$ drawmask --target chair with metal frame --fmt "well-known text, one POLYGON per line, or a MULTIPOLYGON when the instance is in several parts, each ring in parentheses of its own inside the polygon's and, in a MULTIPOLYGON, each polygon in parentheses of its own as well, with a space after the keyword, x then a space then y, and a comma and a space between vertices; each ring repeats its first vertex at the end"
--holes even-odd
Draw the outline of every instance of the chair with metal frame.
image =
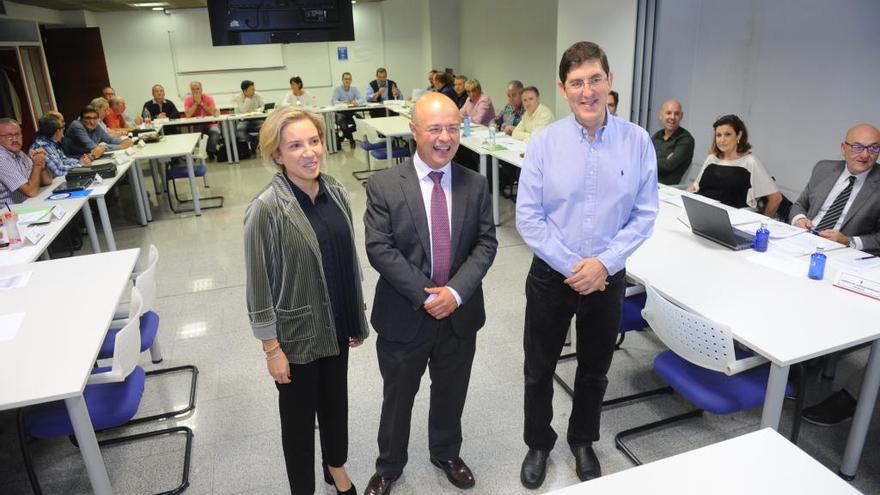
MULTIPOLYGON (((729 327, 689 312, 675 305, 647 283, 647 300, 643 316, 655 333, 669 349, 659 354, 654 361, 654 371, 678 393, 698 408, 691 411, 620 432, 615 437, 616 446, 637 466, 642 462, 624 442, 625 438, 684 420, 701 416, 706 411, 719 416, 756 408, 764 403, 770 364, 764 357, 750 354, 736 346, 729 327)), ((803 394, 798 394, 791 438, 796 443, 799 430, 800 411, 803 405, 803 394)))
MULTIPOLYGON (((174 165, 174 160, 167 162, 165 169, 165 188, 168 199, 169 207, 173 212, 177 213, 193 211, 193 208, 178 208, 183 204, 192 203, 192 199, 184 199, 180 197, 176 185, 177 179, 188 179, 189 177, 187 166, 174 165), (177 210, 173 203, 168 185, 170 183, 174 192, 174 197, 178 204, 177 210)), ((202 135, 197 146, 196 150, 193 154, 193 161, 199 160, 199 164, 194 164, 193 171, 195 177, 202 177, 204 182, 205 188, 209 188, 207 177, 207 149, 208 135, 202 135)), ((224 196, 211 196, 209 197, 199 197, 200 202, 219 200, 219 204, 209 205, 201 205, 201 209, 221 208, 223 206, 224 196)))
MULTIPOLYGON (((128 425, 137 412, 144 392, 145 372, 137 363, 140 353, 139 313, 144 305, 137 287, 132 289, 131 304, 131 316, 123 327, 115 335, 115 344, 111 367, 95 368, 83 393, 91 422, 96 431, 104 431, 128 425)), ((39 439, 73 435, 74 431, 67 410, 62 400, 21 409, 18 414, 18 433, 26 470, 33 492, 38 495, 42 493, 28 445, 29 439, 39 439)), ((186 437, 182 481, 177 487, 162 494, 178 494, 189 486, 189 472, 193 432, 189 427, 178 426, 160 430, 118 437, 97 442, 102 446, 179 433, 184 433, 186 437)))

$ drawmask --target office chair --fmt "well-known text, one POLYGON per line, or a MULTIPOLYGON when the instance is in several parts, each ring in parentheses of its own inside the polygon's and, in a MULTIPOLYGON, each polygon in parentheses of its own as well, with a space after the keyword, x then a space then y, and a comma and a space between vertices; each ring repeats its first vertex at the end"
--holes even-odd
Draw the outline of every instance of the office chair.
MULTIPOLYGON (((156 275, 159 258, 159 251, 155 245, 151 245, 147 264, 145 268, 139 272, 133 282, 140 295, 142 302, 140 314, 132 314, 131 309, 131 304, 121 304, 118 308, 98 355, 99 360, 111 358, 115 352, 115 335, 131 318, 139 319, 140 335, 140 351, 144 352, 149 348, 153 364, 163 361, 158 339, 159 315, 153 310, 157 289, 156 275)), ((131 422, 132 424, 170 418, 188 413, 195 408, 195 396, 198 373, 198 368, 193 365, 183 365, 174 367, 155 369, 145 373, 149 377, 181 372, 187 372, 191 373, 189 396, 187 405, 183 408, 139 418, 131 422)))
MULTIPOLYGON (((84 391, 84 397, 92 424, 97 432, 125 425, 136 414, 142 398, 145 382, 144 369, 137 365, 140 349, 139 319, 135 316, 141 312, 143 302, 136 286, 132 290, 131 305, 131 317, 114 336, 115 343, 112 366, 95 369, 84 391)), ((63 400, 20 409, 18 416, 18 434, 26 471, 33 491, 38 495, 42 492, 28 445, 29 439, 39 439, 74 435, 73 427, 63 400)), ((189 484, 189 471, 193 431, 187 427, 174 427, 99 441, 98 445, 105 446, 184 432, 186 439, 182 480, 176 488, 162 493, 175 495, 185 490, 189 484)))
MULTIPOLYGON (((189 179, 188 171, 186 166, 174 165, 174 161, 171 161, 166 164, 165 173, 166 191, 170 191, 168 184, 170 183, 173 189, 175 198, 179 206, 186 203, 191 203, 192 199, 186 200, 180 197, 175 183, 179 179, 189 179)), ((193 161, 198 160, 199 162, 193 169, 195 177, 202 177, 206 188, 209 188, 207 180, 207 146, 208 136, 202 135, 199 141, 197 149, 193 154, 193 161)), ((200 202, 219 200, 219 204, 213 205, 201 205, 202 209, 222 208, 224 199, 224 196, 212 196, 210 197, 199 197, 200 202)), ((167 194, 169 207, 174 213, 193 211, 193 208, 180 208, 176 209, 171 198, 171 194, 167 194)))
MULTIPOLYGON (((706 411, 718 415, 730 414, 755 408, 763 404, 769 375, 769 364, 765 358, 755 355, 749 355, 735 347, 730 329, 726 326, 689 312, 673 304, 651 286, 647 284, 647 300, 643 315, 654 331, 669 349, 659 354, 654 361, 654 371, 678 393, 698 408, 691 411, 620 432, 615 437, 616 446, 637 466, 642 462, 624 442, 625 438, 684 420, 701 416, 706 411)), ((792 434, 792 441, 796 443, 803 400, 801 393, 796 404, 792 434)), ((792 390, 788 384, 787 394, 792 390)))

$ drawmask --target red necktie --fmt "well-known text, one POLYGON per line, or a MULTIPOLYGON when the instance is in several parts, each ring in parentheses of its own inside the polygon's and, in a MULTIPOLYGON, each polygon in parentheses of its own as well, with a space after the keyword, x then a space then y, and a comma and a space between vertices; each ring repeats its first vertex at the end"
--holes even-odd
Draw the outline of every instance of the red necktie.
POLYGON ((449 279, 450 259, 450 230, 446 198, 441 183, 443 172, 430 172, 429 176, 434 182, 431 198, 431 220, 433 280, 438 287, 445 286, 449 279))

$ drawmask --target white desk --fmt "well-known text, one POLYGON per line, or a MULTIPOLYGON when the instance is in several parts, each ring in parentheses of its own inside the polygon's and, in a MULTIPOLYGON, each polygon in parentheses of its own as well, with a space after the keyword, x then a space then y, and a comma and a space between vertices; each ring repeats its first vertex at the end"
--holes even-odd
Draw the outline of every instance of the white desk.
POLYGON ((737 495, 758 493, 773 494, 859 494, 857 490, 771 429, 767 428, 708 446, 639 466, 552 492, 552 495, 600 494, 633 494, 642 493, 680 495, 726 494, 737 495))
POLYGON ((501 133, 496 136, 496 143, 506 147, 507 149, 495 151, 490 151, 486 148, 488 131, 481 127, 474 131, 471 136, 466 137, 462 136, 460 141, 462 145, 479 155, 479 173, 487 177, 486 156, 492 156, 492 202, 494 225, 500 225, 499 203, 500 199, 499 160, 521 168, 525 149, 525 144, 501 133))
MULTIPOLYGON (((0 251, 0 266, 10 266, 33 262, 42 256, 44 259, 48 259, 47 249, 62 230, 86 204, 88 198, 82 197, 53 201, 46 200, 40 197, 46 195, 40 194, 39 196, 29 199, 23 203, 12 205, 12 210, 17 211, 28 208, 47 206, 54 206, 63 208, 66 212, 61 219, 52 218, 51 223, 35 227, 19 225, 20 233, 23 239, 30 228, 39 228, 45 236, 36 244, 31 244, 25 240, 25 245, 14 249, 7 248, 0 251)), ((93 250, 98 243, 94 224, 88 209, 84 214, 93 250)), ((51 186, 45 188, 47 192, 51 194, 51 186)))
POLYGON ((368 103, 364 105, 351 106, 344 104, 323 106, 319 108, 310 108, 304 109, 312 112, 323 115, 325 120, 325 144, 328 152, 332 154, 338 151, 335 132, 336 127, 335 116, 336 112, 350 112, 365 111, 385 108, 387 117, 389 111, 386 106, 380 103, 368 103))
MULTIPOLYGON (((829 262, 824 281, 812 281, 804 275, 796 277, 751 262, 747 258, 756 254, 752 249, 736 252, 696 236, 676 218, 682 212, 679 208, 661 201, 654 234, 629 259, 626 266, 628 275, 642 283, 649 282, 681 306, 705 317, 729 325, 735 339, 771 361, 771 368, 760 426, 778 429, 790 365, 874 340, 868 368, 880 370, 880 318, 880 305, 877 301, 831 286, 838 269, 829 262)), ((873 408, 878 389, 869 382, 862 390, 858 408, 873 408)), ((862 451, 859 445, 850 443, 845 460, 862 451)), ((880 268, 864 275, 880 280, 880 268)))
POLYGON ((3 385, 0 389, 0 410, 18 408, 51 401, 64 400, 72 422, 93 490, 98 494, 108 494, 112 491, 83 396, 83 392, 107 329, 136 262, 138 249, 74 257, 10 267, 0 267, 0 276, 32 272, 26 287, 4 291, 0 301, 0 314, 26 313, 21 327, 13 339, 0 342, 0 374, 3 378, 3 385), (82 305, 82 298, 71 297, 72 291, 90 295, 87 307, 82 305))
POLYGON ((200 133, 183 134, 164 136, 161 141, 147 144, 136 152, 132 157, 136 161, 135 172, 141 191, 142 206, 138 210, 140 216, 142 208, 144 215, 140 217, 142 226, 152 219, 150 206, 144 185, 141 162, 145 161, 149 164, 151 160, 155 160, 164 158, 185 157, 186 161, 189 181, 193 200, 194 212, 197 216, 201 216, 201 211, 197 183, 194 173, 193 158, 192 154, 201 137, 200 133))
MULTIPOLYGON (((231 150, 236 144, 234 130, 232 127, 232 120, 229 115, 220 115, 218 116, 186 117, 160 122, 162 127, 179 126, 189 126, 219 123, 221 130, 221 135, 227 147, 227 162, 231 163, 238 162, 237 153, 234 158, 231 150)), ((180 115, 185 115, 182 111, 180 115)))
POLYGON ((392 117, 387 117, 364 119, 360 120, 362 124, 375 130, 377 134, 384 136, 386 141, 387 163, 387 168, 393 167, 393 142, 394 138, 405 138, 409 142, 412 138, 412 133, 410 127, 410 120, 402 116, 394 116, 392 117))

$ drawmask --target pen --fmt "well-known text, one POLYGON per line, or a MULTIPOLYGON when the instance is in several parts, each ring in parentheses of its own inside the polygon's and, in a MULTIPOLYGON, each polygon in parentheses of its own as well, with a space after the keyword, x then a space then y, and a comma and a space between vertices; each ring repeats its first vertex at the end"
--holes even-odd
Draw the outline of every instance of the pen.
POLYGON ((6 207, 9 212, 13 212, 12 211, 9 205, 8 201, 6 201, 4 202, 6 207))
POLYGON ((867 256, 856 258, 857 261, 859 261, 871 259, 877 257, 874 255, 869 255, 867 256))

